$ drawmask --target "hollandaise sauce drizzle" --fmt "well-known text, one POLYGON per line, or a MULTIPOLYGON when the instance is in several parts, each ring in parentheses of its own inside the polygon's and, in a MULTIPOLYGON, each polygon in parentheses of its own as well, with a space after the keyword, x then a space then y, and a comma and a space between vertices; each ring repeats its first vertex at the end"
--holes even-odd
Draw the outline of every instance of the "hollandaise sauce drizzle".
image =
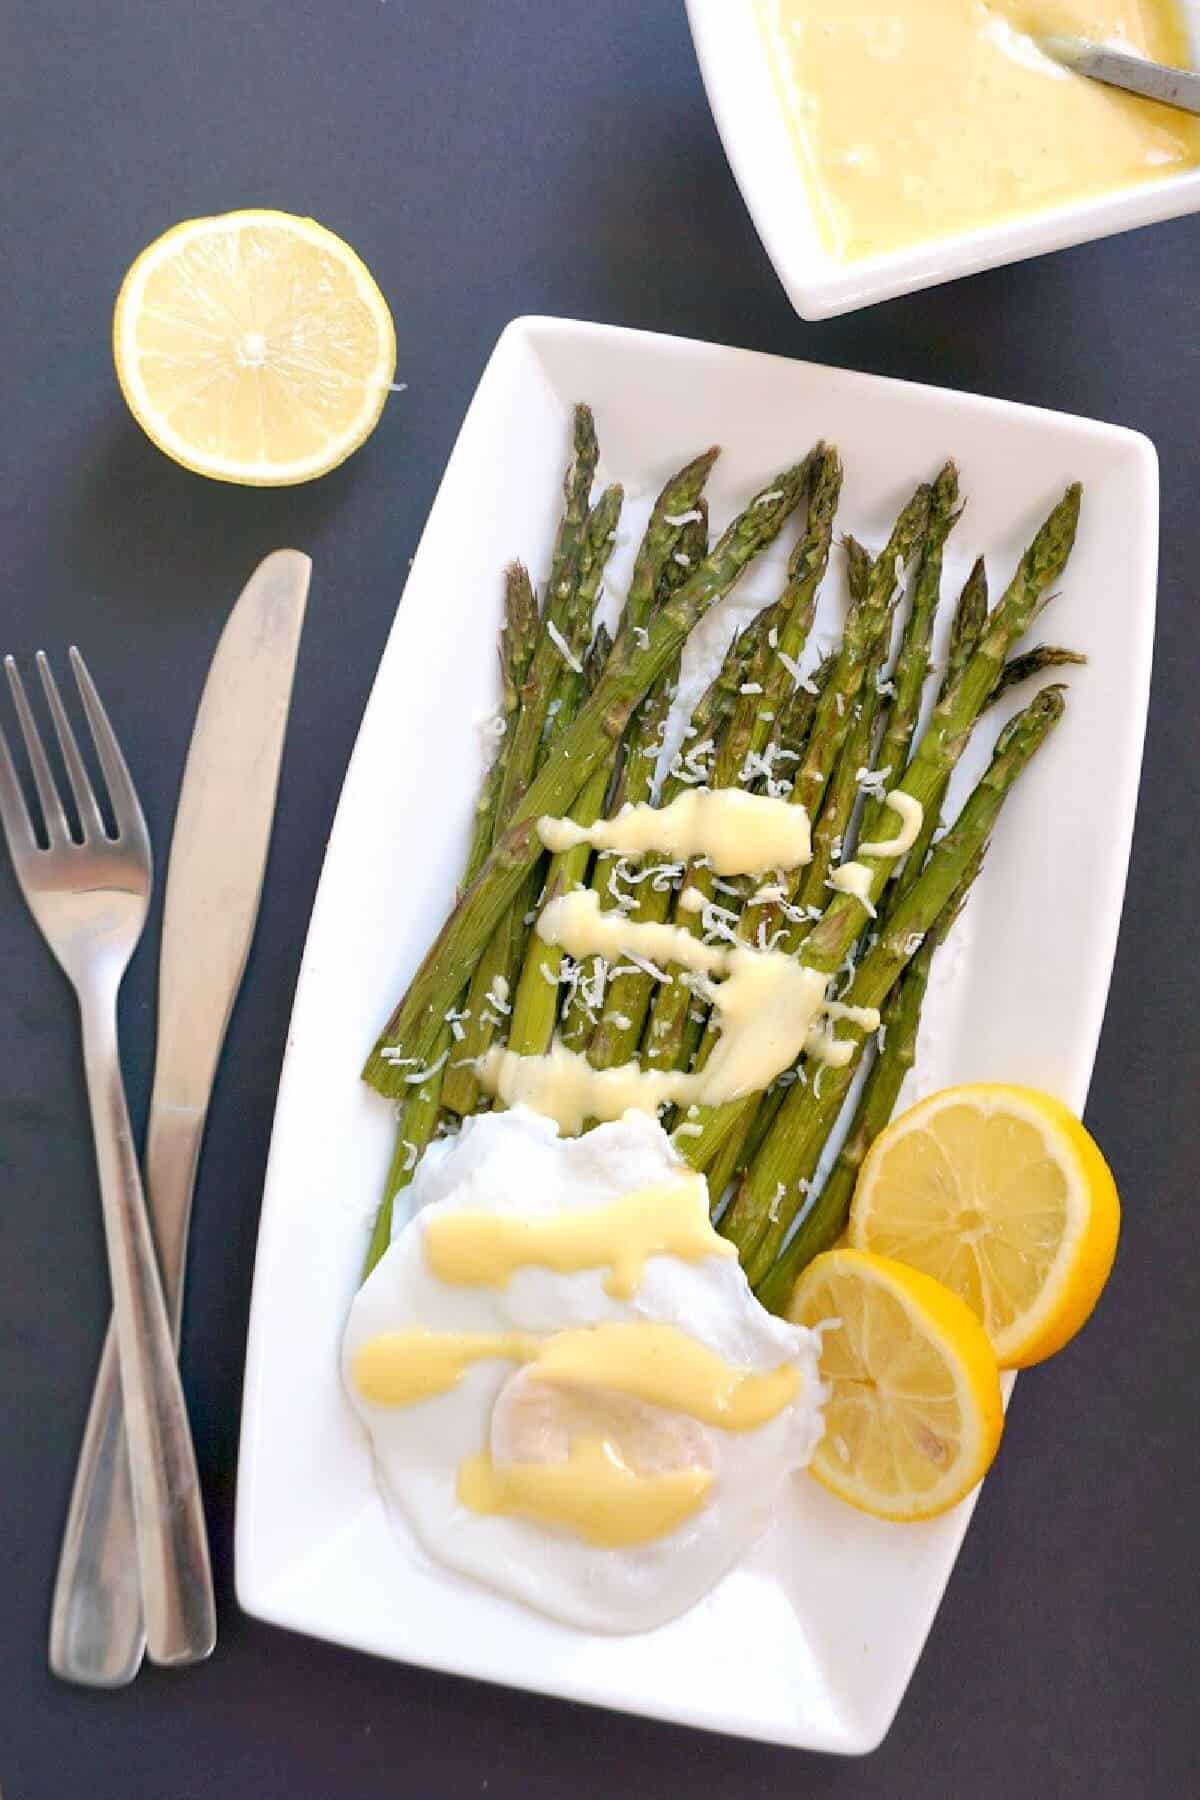
POLYGON ((811 861, 810 827, 806 809, 783 799, 751 794, 737 788, 687 790, 662 808, 645 803, 627 804, 614 817, 583 827, 566 818, 541 817, 537 827, 545 847, 556 853, 584 844, 625 855, 641 855, 654 849, 674 858, 707 858, 717 876, 767 872, 773 869, 792 869, 811 861))
POLYGON ((616 1446, 604 1437, 588 1437, 573 1440, 566 1462, 495 1464, 487 1451, 466 1460, 458 1471, 457 1499, 474 1513, 517 1515, 543 1525, 567 1529, 596 1548, 630 1547, 653 1541, 674 1531, 702 1507, 714 1480, 711 1470, 693 1467, 644 1476, 627 1466, 616 1446))
POLYGON ((678 1179, 655 1187, 632 1191, 599 1208, 537 1217, 493 1212, 445 1212, 428 1219, 423 1228, 424 1256, 434 1274, 451 1285, 503 1289, 516 1269, 535 1265, 564 1275, 592 1268, 608 1268, 604 1289, 615 1298, 628 1299, 636 1292, 647 1258, 666 1254, 691 1263, 707 1256, 736 1256, 735 1246, 715 1233, 709 1221, 707 1187, 703 1177, 681 1173, 678 1179))

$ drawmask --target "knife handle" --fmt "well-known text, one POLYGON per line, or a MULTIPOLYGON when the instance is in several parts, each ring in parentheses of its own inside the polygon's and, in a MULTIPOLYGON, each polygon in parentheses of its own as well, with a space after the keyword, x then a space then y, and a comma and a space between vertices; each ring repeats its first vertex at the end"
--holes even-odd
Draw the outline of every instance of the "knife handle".
MULTIPOLYGON (((100 1360, 72 1493, 52 1604, 49 1659, 53 1673, 73 1683, 104 1688, 124 1686, 134 1679, 143 1658, 145 1642, 133 1505, 115 1333, 111 1319, 100 1360)), ((155 1108, 147 1135, 146 1187, 169 1322, 178 1349, 188 1222, 205 1115, 192 1109, 155 1108)))

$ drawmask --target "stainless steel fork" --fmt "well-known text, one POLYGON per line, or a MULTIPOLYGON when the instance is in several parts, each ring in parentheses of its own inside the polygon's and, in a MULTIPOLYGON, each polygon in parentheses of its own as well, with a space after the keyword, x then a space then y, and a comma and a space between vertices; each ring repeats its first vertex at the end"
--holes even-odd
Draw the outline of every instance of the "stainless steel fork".
POLYGON ((148 1653, 157 1663, 186 1663, 208 1656, 215 1642, 215 1609, 203 1509, 191 1437, 141 1184, 120 1070, 116 1005, 119 985, 143 928, 151 890, 152 860, 145 820, 122 753, 83 659, 72 646, 70 659, 108 792, 116 833, 109 835, 48 661, 39 651, 37 665, 79 817, 82 842, 74 839, 19 672, 11 656, 5 665, 40 804, 47 847, 42 849, 20 787, 7 740, 0 728, 0 816, 19 884, 44 937, 75 989, 80 1009, 84 1061, 97 1161, 125 1411, 148 1653))

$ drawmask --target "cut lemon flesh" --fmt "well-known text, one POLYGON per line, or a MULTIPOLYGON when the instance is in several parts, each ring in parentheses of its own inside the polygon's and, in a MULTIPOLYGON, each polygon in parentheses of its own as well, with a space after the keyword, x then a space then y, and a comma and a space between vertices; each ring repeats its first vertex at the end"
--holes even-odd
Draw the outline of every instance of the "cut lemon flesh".
POLYGON ((203 475, 250 485, 285 485, 310 479, 335 467, 365 440, 379 418, 395 369, 395 336, 387 305, 365 265, 343 241, 311 219, 258 209, 187 221, 158 238, 134 262, 121 286, 114 315, 114 355, 121 391, 146 434, 173 460, 203 475))
POLYGON ((910 1521, 934 1516, 959 1502, 985 1475, 1001 1438, 1003 1415, 997 1365, 987 1337, 971 1312, 958 1297, 922 1273, 891 1260, 844 1248, 819 1255, 798 1279, 786 1316, 811 1328, 823 1325, 819 1371, 830 1392, 824 1409, 825 1431, 809 1467, 821 1484, 856 1507, 887 1519, 910 1521))
POLYGON ((1113 1177, 1091 1136, 1068 1109, 1049 1095, 1015 1086, 983 1084, 944 1090, 919 1103, 880 1134, 864 1162, 851 1210, 850 1244, 915 1266, 955 1290, 984 1325, 1002 1367, 1028 1366, 1059 1350, 1088 1318, 1111 1271, 1119 1229, 1119 1203, 1113 1177))

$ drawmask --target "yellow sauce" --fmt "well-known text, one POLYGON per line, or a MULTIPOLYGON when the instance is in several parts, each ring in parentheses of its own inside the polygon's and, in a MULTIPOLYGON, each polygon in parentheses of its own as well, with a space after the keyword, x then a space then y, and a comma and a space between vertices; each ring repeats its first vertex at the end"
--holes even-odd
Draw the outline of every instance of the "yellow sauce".
POLYGON ((553 899, 544 907, 537 921, 537 934, 546 943, 566 949, 573 957, 600 956, 613 961, 632 954, 657 963, 675 963, 696 973, 721 973, 726 960, 722 950, 706 944, 688 930, 664 922, 634 921, 615 908, 603 909, 600 894, 593 889, 577 889, 553 899))
POLYGON ((755 0, 778 88, 828 248, 843 261, 874 256, 1145 182, 1200 163, 1200 121, 1066 71, 1039 51, 1035 35, 1072 34, 1174 64, 1191 64, 1186 30, 1175 0, 755 0))
POLYGON ((663 1186, 630 1192, 599 1209, 536 1217, 488 1212, 447 1212, 428 1219, 423 1234, 424 1255, 433 1273, 450 1285, 503 1289, 516 1269, 533 1265, 566 1275, 601 1266, 610 1269, 603 1287, 613 1298, 630 1299, 637 1290, 648 1257, 667 1254, 688 1262, 736 1254, 735 1247, 715 1232, 709 1222, 707 1185, 701 1176, 681 1174, 679 1179, 663 1186))
POLYGON ((717 876, 765 872, 773 868, 791 869, 811 861, 810 825, 804 808, 781 799, 751 794, 737 788, 691 789, 661 808, 647 804, 627 805, 614 817, 583 828, 570 820, 545 816, 538 820, 538 832, 546 847, 556 853, 584 844, 623 855, 641 855, 654 850, 674 859, 708 858, 717 876))
POLYGON ((848 894, 859 900, 872 918, 877 914, 871 898, 873 879, 871 870, 864 864, 857 861, 849 861, 839 865, 829 877, 829 886, 837 892, 848 894))
POLYGON ((421 1327, 379 1334, 360 1347, 353 1358, 352 1379, 362 1397, 373 1405, 398 1407, 416 1404, 454 1389, 472 1364, 487 1360, 503 1360, 525 1363, 537 1358, 543 1341, 533 1334, 517 1332, 491 1334, 436 1332, 421 1327))
POLYGON ((608 1389, 734 1432, 754 1430, 776 1415, 798 1393, 799 1373, 789 1362, 763 1374, 736 1368, 676 1327, 649 1321, 631 1321, 562 1331, 543 1338, 531 1333, 440 1333, 418 1328, 380 1334, 359 1348, 351 1369, 355 1385, 366 1400, 378 1406, 409 1406, 454 1388, 472 1363, 497 1359, 535 1365, 538 1379, 564 1385, 608 1389))
POLYGON ((711 994, 722 1032, 710 1057, 695 1079, 696 1091, 684 1098, 715 1106, 765 1089, 775 1077, 797 1060, 816 1015, 824 1008, 829 977, 780 952, 763 952, 740 946, 729 951, 726 978, 711 994))
POLYGON ((710 1470, 691 1467, 643 1477, 627 1466, 614 1446, 603 1438, 586 1437, 572 1442, 567 1462, 495 1464, 487 1452, 471 1457, 459 1467, 456 1493, 460 1503, 476 1513, 517 1515, 541 1524, 568 1529, 596 1548, 626 1547, 651 1542, 672 1532, 703 1506, 714 1477, 710 1470))
POLYGON ((794 1364, 786 1362, 763 1374, 735 1367, 688 1334, 671 1325, 649 1321, 603 1323, 597 1326, 559 1332, 546 1339, 536 1362, 538 1379, 568 1386, 598 1387, 624 1394, 669 1411, 682 1412, 705 1424, 738 1433, 759 1429, 788 1405, 799 1392, 800 1376, 794 1364))
POLYGON ((897 791, 885 795, 884 806, 897 816, 901 825, 896 835, 886 840, 862 842, 857 846, 857 855, 881 858, 899 858, 912 848, 920 832, 924 816, 924 810, 920 802, 903 792, 897 791))

